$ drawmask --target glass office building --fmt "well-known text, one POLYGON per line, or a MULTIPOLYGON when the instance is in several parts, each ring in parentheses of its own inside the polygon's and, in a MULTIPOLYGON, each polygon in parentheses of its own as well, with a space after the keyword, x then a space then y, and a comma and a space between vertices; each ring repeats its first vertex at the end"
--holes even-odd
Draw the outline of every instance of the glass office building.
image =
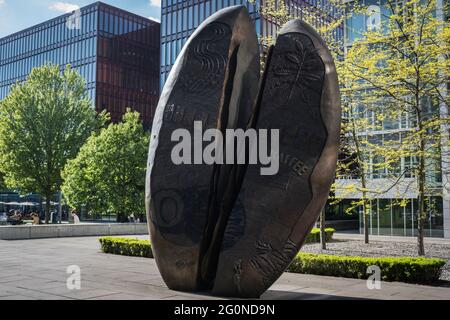
MULTIPOLYGON (((196 27, 212 14, 223 8, 235 5, 246 5, 252 18, 255 22, 256 31, 258 35, 264 37, 271 36, 275 36, 279 26, 259 14, 263 0, 255 0, 251 1, 245 0, 162 0, 161 9, 161 89, 164 84, 173 65, 181 49, 186 42, 188 38, 194 31, 196 27)), ((285 0, 288 9, 291 15, 297 17, 301 18, 306 14, 313 14, 312 19, 314 27, 318 28, 331 21, 336 17, 337 11, 327 0, 323 1, 313 0, 285 0)), ((343 29, 339 29, 336 36, 343 37, 343 29)))
POLYGON ((97 111, 106 110, 110 112, 112 121, 116 122, 120 120, 127 107, 139 112, 146 126, 150 126, 159 96, 159 60, 160 28, 159 23, 100 2, 96 2, 72 13, 66 14, 22 31, 0 39, 0 100, 6 97, 14 83, 24 81, 33 68, 49 63, 59 64, 62 70, 68 63, 83 76, 87 83, 87 93, 95 105, 97 111))
MULTIPOLYGON (((417 236, 418 214, 418 194, 415 174, 408 169, 414 167, 417 162, 413 157, 407 156, 402 158, 398 166, 398 172, 405 172, 400 185, 395 192, 390 191, 375 197, 370 202, 371 208, 369 222, 369 231, 372 235, 417 236), (405 205, 400 206, 402 199, 405 205), (401 199, 397 196, 401 194, 401 199)), ((429 194, 425 200, 427 219, 424 226, 425 236, 430 237, 443 237, 450 238, 450 207, 448 195, 445 195, 443 181, 448 180, 447 174, 443 168, 448 165, 448 160, 442 159, 441 163, 435 163, 427 162, 427 187, 429 194)), ((363 5, 371 9, 364 13, 359 11, 349 16, 345 23, 345 47, 350 48, 355 41, 363 37, 365 32, 375 27, 387 33, 389 25, 389 17, 392 13, 386 4, 386 0, 359 0, 357 5, 363 5)), ((372 133, 371 143, 382 145, 386 142, 390 144, 396 141, 400 144, 408 131, 417 130, 417 123, 407 114, 401 114, 395 119, 384 118, 379 124, 379 129, 372 133)), ((327 216, 339 219, 356 219, 358 223, 355 228, 359 233, 364 233, 363 216, 363 207, 355 208, 350 215, 345 211, 351 206, 351 201, 357 201, 360 194, 356 191, 352 196, 347 192, 343 192, 346 198, 338 205, 327 206, 327 216)), ((368 161, 370 173, 367 184, 381 189, 385 186, 393 183, 387 178, 392 175, 387 168, 375 169, 379 159, 372 157, 368 161)), ((368 119, 370 126, 374 126, 377 121, 377 114, 361 105, 358 110, 360 117, 368 119)), ((338 185, 344 187, 357 184, 358 177, 349 176, 336 181, 338 185)), ((427 113, 439 113, 439 108, 427 100, 427 113)), ((445 11, 442 18, 448 20, 450 16, 450 11, 445 11)), ((349 10, 356 1, 348 1, 349 10)), ((384 102, 380 100, 375 103, 380 105, 384 102)), ((359 133, 365 135, 368 133, 359 133)))
MULTIPOLYGON (((102 3, 97 2, 72 13, 64 15, 0 39, 0 100, 7 96, 13 84, 24 81, 32 69, 50 62, 60 65, 62 70, 68 63, 83 76, 87 84, 87 93, 98 111, 106 109, 111 115, 111 120, 115 122, 120 121, 127 107, 139 112, 146 127, 150 127, 159 96, 159 62, 160 28, 159 23, 102 3)), ((36 194, 23 197, 13 192, 0 193, 0 213, 15 209, 19 209, 25 212, 36 210, 43 212, 43 198, 36 194)), ((59 199, 56 195, 52 201, 56 203, 59 199)), ((53 206, 51 210, 56 210, 57 206, 53 206)))

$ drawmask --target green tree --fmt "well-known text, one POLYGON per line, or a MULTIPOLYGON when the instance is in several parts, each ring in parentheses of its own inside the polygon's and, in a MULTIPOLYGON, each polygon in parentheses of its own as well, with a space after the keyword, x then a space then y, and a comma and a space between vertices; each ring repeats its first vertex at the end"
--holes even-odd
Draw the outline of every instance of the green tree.
POLYGON ((141 214, 146 211, 144 201, 146 164, 149 141, 149 137, 143 129, 142 123, 139 118, 139 113, 128 110, 123 118, 123 122, 116 124, 111 124, 106 128, 102 129, 99 134, 92 135, 82 148, 76 158, 68 162, 63 172, 64 181, 62 189, 68 204, 73 207, 85 206, 94 211, 100 213, 113 212, 117 214, 119 221, 130 214, 141 214))
POLYGON ((2 191, 6 189, 6 185, 4 181, 4 175, 1 171, 0 173, 0 191, 2 191))
POLYGON ((326 235, 325 228, 326 230, 325 221, 325 209, 324 207, 321 211, 319 219, 320 227, 320 241, 322 250, 326 250, 327 249, 326 242, 326 235))
POLYGON ((341 128, 341 146, 335 182, 332 187, 334 196, 330 199, 331 205, 335 205, 343 199, 354 199, 347 208, 345 212, 350 213, 361 208, 365 243, 369 244, 369 220, 372 209, 371 203, 381 195, 390 192, 396 196, 401 198, 401 193, 395 192, 401 184, 402 178, 406 173, 401 171, 398 155, 393 154, 392 150, 398 150, 398 140, 390 140, 377 133, 383 131, 388 119, 382 116, 383 112, 380 108, 380 98, 376 96, 372 90, 366 91, 356 79, 349 79, 346 73, 346 61, 341 61, 338 68, 340 72, 343 116, 341 128))
POLYGON ((7 188, 17 189, 24 193, 37 192, 43 195, 46 201, 46 211, 45 220, 48 224, 49 217, 51 196, 60 189, 62 181, 61 172, 67 161, 75 157, 81 147, 92 132, 99 128, 106 118, 104 114, 97 115, 86 94, 86 84, 82 77, 69 66, 61 73, 59 66, 47 65, 42 67, 33 69, 25 82, 13 86, 11 92, 0 104, 0 170, 5 174, 4 178, 7 188))
MULTIPOLYGON (((439 194, 439 183, 436 178, 448 164, 448 131, 449 119, 448 115, 449 97, 447 91, 447 86, 450 73, 449 51, 450 47, 450 25, 444 18, 444 12, 449 9, 443 6, 442 1, 428 0, 410 0, 406 3, 390 0, 386 0, 382 6, 381 15, 382 24, 375 24, 357 40, 352 45, 346 53, 343 65, 339 70, 341 79, 346 87, 343 91, 353 98, 353 105, 374 105, 374 119, 381 121, 384 125, 392 119, 397 122, 401 134, 391 135, 396 138, 390 148, 384 148, 380 158, 375 162, 380 166, 391 166, 403 162, 409 162, 408 166, 397 172, 397 176, 402 179, 406 176, 415 176, 415 187, 417 191, 418 209, 418 255, 424 255, 424 228, 427 218, 426 197, 439 194)), ((352 13, 371 15, 366 7, 352 4, 352 13)), ((361 130, 356 134, 360 137, 365 130, 361 130)), ((444 177, 444 185, 448 181, 444 177)))

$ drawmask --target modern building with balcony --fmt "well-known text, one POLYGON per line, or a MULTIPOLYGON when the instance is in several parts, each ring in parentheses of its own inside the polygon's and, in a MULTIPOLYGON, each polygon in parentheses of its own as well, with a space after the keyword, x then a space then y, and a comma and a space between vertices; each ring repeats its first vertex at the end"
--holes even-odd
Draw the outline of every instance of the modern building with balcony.
POLYGON ((159 96, 159 66, 160 26, 157 22, 100 2, 96 2, 73 12, 58 17, 0 39, 0 100, 6 97, 13 84, 24 81, 32 69, 47 63, 59 64, 62 68, 69 64, 83 76, 87 84, 87 92, 97 111, 106 110, 110 113, 112 122, 120 121, 127 107, 139 112, 145 125, 150 126, 159 96))

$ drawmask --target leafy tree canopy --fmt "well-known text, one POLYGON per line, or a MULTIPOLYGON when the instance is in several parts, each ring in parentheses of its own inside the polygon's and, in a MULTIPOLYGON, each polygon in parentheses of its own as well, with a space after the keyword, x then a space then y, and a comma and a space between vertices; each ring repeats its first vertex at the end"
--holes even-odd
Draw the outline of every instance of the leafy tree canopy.
POLYGON ((83 205, 87 205, 89 209, 99 213, 111 212, 119 215, 140 214, 144 212, 145 175, 149 138, 143 127, 139 117, 139 113, 128 110, 123 118, 123 122, 118 124, 111 124, 99 133, 90 137, 75 159, 69 161, 63 172, 64 183, 62 189, 69 205, 76 207, 83 205))
POLYGON ((48 221, 49 203, 51 195, 58 191, 62 182, 61 172, 68 160, 74 158, 88 137, 103 124, 107 116, 103 113, 98 116, 86 94, 86 83, 82 77, 68 65, 62 73, 59 66, 49 65, 33 69, 25 82, 14 85, 10 93, 0 104, 0 169, 4 174, 4 179, 7 187, 20 190, 25 193, 32 192, 38 192, 45 196, 47 203, 46 209, 47 213, 46 221, 48 221))
MULTIPOLYGON (((440 7, 435 0, 411 0, 405 3, 391 0, 385 0, 379 9, 380 23, 375 23, 357 36, 351 46, 346 48, 345 59, 336 60, 341 86, 343 112, 342 135, 344 139, 342 145, 343 155, 338 166, 337 178, 343 178, 344 183, 338 182, 339 198, 344 198, 346 193, 360 193, 360 200, 352 202, 354 206, 362 207, 367 221, 371 208, 368 201, 395 189, 400 199, 407 190, 416 191, 418 202, 418 214, 419 254, 424 255, 423 234, 424 226, 428 218, 425 202, 428 195, 442 195, 442 190, 448 187, 449 159, 448 141, 449 111, 450 97, 447 92, 450 64, 448 53, 450 48, 450 26, 444 15, 448 7, 440 7), (380 178, 384 179, 382 184, 371 183, 380 178)), ((373 17, 373 8, 352 3, 349 15, 373 17)), ((399 206, 406 206, 405 201, 400 201, 399 206)))
POLYGON ((4 175, 1 171, 0 173, 0 191, 5 190, 6 188, 6 186, 4 182, 4 175))

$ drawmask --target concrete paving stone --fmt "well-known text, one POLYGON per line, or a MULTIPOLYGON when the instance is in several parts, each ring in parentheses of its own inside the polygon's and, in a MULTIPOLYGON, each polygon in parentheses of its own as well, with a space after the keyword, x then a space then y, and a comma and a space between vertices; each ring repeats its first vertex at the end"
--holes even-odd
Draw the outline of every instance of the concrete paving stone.
POLYGON ((300 290, 307 287, 308 286, 299 286, 298 284, 294 285, 292 284, 276 283, 269 288, 269 290, 280 291, 291 291, 300 290))
POLYGON ((139 284, 160 288, 168 288, 162 279, 159 280, 150 280, 144 283, 136 282, 127 282, 129 281, 125 282, 130 285, 139 284))
POLYGON ((153 296, 158 296, 162 298, 167 296, 174 295, 173 291, 172 291, 166 287, 163 288, 161 287, 142 285, 132 284, 130 285, 126 285, 120 286, 120 290, 123 292, 135 294, 142 294, 144 295, 149 294, 153 296))
POLYGON ((161 299, 163 300, 205 300, 200 297, 189 296, 185 295, 173 295, 175 296, 170 296, 166 298, 161 299))
POLYGON ((338 292, 334 295, 337 297, 346 297, 342 299, 344 300, 390 300, 383 296, 379 296, 362 294, 356 293, 349 291, 341 291, 343 292, 338 292))
POLYGON ((6 296, 2 297, 2 300, 22 300, 20 301, 25 300, 35 300, 37 299, 28 296, 18 295, 8 295, 10 296, 6 296))
MULTIPOLYGON (((220 299, 203 293, 195 294, 172 291, 167 288, 159 274, 155 261, 151 259, 110 255, 99 252, 98 237, 87 237, 83 238, 56 239, 45 239, 22 241, 0 241, 0 270, 5 270, 0 279, 0 296, 3 301, 5 296, 9 299, 96 299, 100 300, 181 299, 220 299), (66 267, 75 264, 81 268, 82 291, 68 291, 65 284, 68 277, 66 267), (20 269, 20 275, 15 271, 20 269)), ((261 299, 306 299, 310 300, 327 299, 425 299, 450 299, 450 287, 421 286, 412 284, 382 282, 382 291, 368 290, 364 280, 285 273, 261 299)))
POLYGON ((48 281, 53 281, 66 282, 67 278, 71 275, 65 273, 55 274, 50 271, 49 271, 46 273, 41 274, 35 277, 38 279, 40 279, 48 281))
MULTIPOLYGON (((25 279, 27 279, 28 278, 21 275, 15 275, 7 277, 5 277, 2 275, 1 274, 0 280, 0 284, 15 283, 21 281, 25 279)), ((1 271, 1 267, 0 269, 1 271)))
POLYGON ((116 294, 112 294, 104 296, 103 296, 87 299, 88 300, 158 300, 161 298, 153 298, 149 296, 142 296, 125 293, 114 293, 116 294))
POLYGON ((448 300, 449 298, 444 296, 438 297, 421 294, 417 294, 402 293, 402 292, 397 294, 389 296, 386 296, 381 293, 377 293, 370 296, 371 299, 388 300, 448 300))
MULTIPOLYGON (((170 293, 174 296, 183 296, 191 298, 194 300, 227 300, 230 298, 218 297, 212 296, 208 293, 206 292, 192 293, 176 291, 170 291, 170 293)), ((169 299, 171 298, 166 298, 169 299)))
POLYGON ((312 296, 313 296, 313 294, 305 293, 293 292, 285 291, 273 290, 269 289, 268 291, 264 293, 261 297, 262 300, 293 300, 306 299, 312 296))
POLYGON ((329 289, 316 287, 303 287, 305 288, 301 288, 294 290, 291 291, 295 292, 299 292, 313 294, 318 294, 327 295, 332 294, 336 292, 339 292, 340 290, 333 289, 329 289))
POLYGON ((66 288, 63 289, 59 288, 52 288, 48 289, 39 290, 45 294, 51 294, 65 297, 75 299, 84 299, 82 300, 93 298, 104 296, 116 293, 118 293, 110 290, 88 288, 77 290, 69 290, 66 288))
POLYGON ((123 281, 120 281, 114 284, 103 284, 105 283, 97 284, 92 283, 86 284, 92 287, 94 287, 113 291, 118 292, 135 295, 147 296, 151 296, 155 298, 162 298, 167 297, 174 294, 174 292, 170 290, 166 287, 163 288, 154 286, 141 285, 134 283, 127 283, 123 281))
POLYGON ((261 296, 261 300, 336 300, 345 299, 348 297, 337 296, 329 294, 322 294, 306 292, 284 292, 269 290, 261 296))
POLYGON ((49 288, 62 287, 66 287, 66 282, 54 281, 50 280, 34 279, 30 279, 26 280, 23 280, 18 282, 14 282, 14 286, 20 288, 28 289, 32 290, 36 290, 49 288))
MULTIPOLYGON (((120 292, 129 294, 140 295, 144 296, 150 294, 152 290, 147 288, 148 287, 141 288, 137 288, 133 286, 128 286, 124 284, 121 282, 113 284, 98 282, 100 283, 88 282, 83 285, 90 287, 88 288, 92 288, 104 290, 108 290, 112 293, 116 293, 120 292)), ((168 293, 164 292, 160 294, 163 296, 166 296, 167 294, 168 293)))
POLYGON ((16 295, 21 295, 26 296, 32 298, 36 300, 73 300, 69 298, 59 295, 51 294, 40 291, 22 288, 13 288, 15 289, 11 289, 11 292, 16 295))
POLYGON ((10 288, 8 287, 0 286, 0 298, 4 297, 9 296, 13 293, 7 290, 8 289, 10 288))

